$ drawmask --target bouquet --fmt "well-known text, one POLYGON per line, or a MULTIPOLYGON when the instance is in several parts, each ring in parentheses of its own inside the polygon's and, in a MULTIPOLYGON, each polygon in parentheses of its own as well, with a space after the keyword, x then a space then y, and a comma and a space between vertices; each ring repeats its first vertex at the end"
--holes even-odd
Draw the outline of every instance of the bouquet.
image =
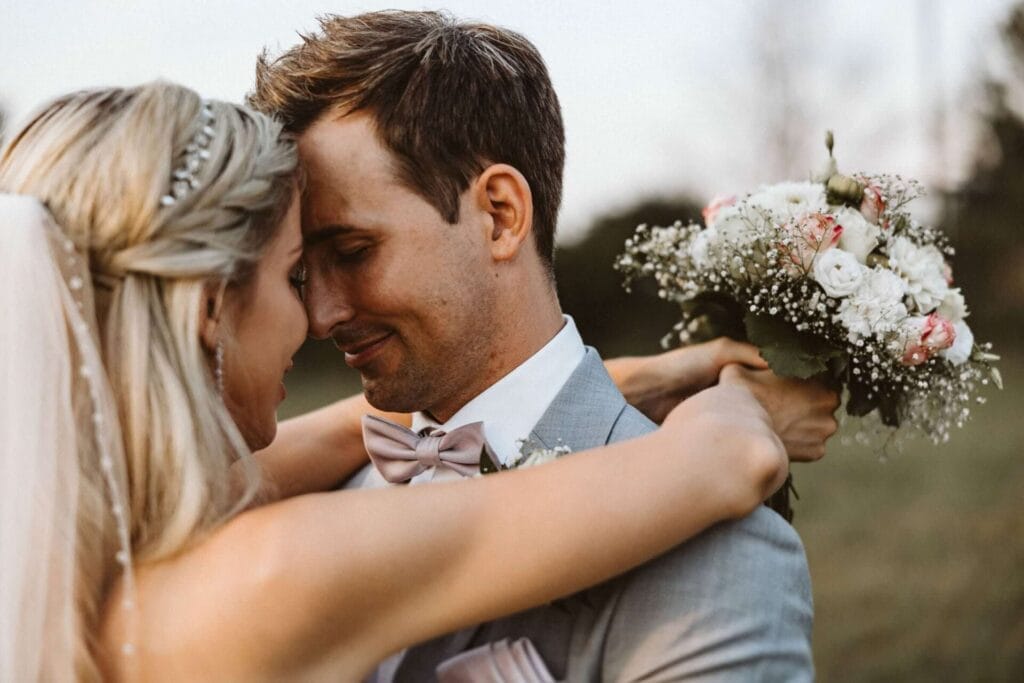
POLYGON ((866 442, 880 431, 887 436, 882 448, 889 448, 897 434, 920 432, 939 444, 966 420, 983 384, 1002 384, 990 345, 977 343, 967 321, 968 309, 949 262, 955 252, 942 232, 916 222, 907 206, 923 194, 920 184, 895 175, 839 174, 833 157, 831 132, 826 138, 830 165, 817 180, 768 185, 744 197, 718 197, 703 210, 704 225, 678 223, 667 227, 639 226, 615 266, 625 274, 626 288, 639 277, 654 278, 660 297, 680 305, 681 320, 663 342, 689 343, 723 335, 755 344, 773 371, 784 377, 823 377, 843 390, 847 414, 878 418, 874 429, 865 424, 856 436, 866 442))

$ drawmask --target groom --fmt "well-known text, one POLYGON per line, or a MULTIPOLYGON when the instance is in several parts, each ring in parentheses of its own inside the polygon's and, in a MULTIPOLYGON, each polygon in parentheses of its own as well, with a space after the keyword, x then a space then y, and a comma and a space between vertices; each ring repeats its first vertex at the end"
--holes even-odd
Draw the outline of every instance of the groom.
MULTIPOLYGON (((584 346, 572 320, 560 312, 553 275, 553 242, 562 185, 564 138, 560 108, 541 57, 525 38, 494 26, 462 23, 432 12, 389 12, 322 19, 322 31, 273 61, 261 58, 252 104, 279 117, 298 137, 306 178, 302 215, 308 273, 305 295, 312 335, 333 340, 361 375, 366 398, 379 409, 414 413, 413 430, 452 430, 479 421, 498 465, 513 462, 523 439, 541 449, 563 445, 575 451, 643 434, 655 426, 623 401, 594 350, 584 346)), ((764 507, 745 519, 722 525, 633 572, 571 598, 416 646, 377 673, 382 680, 431 681, 437 665, 463 651, 505 638, 529 637, 554 677, 566 680, 675 680, 698 676, 722 680, 811 680, 811 594, 803 548, 794 530, 764 507)), ((399 475, 368 468, 355 477, 357 486, 458 479, 458 469, 435 459, 399 475)), ((783 399, 789 409, 811 403, 798 390, 783 399)))

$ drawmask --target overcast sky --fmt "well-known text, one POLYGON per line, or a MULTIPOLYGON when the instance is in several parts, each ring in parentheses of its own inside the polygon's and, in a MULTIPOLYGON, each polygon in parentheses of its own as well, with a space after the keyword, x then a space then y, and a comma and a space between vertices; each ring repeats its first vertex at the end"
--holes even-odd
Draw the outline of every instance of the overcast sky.
POLYGON ((289 46, 325 12, 347 14, 382 8, 446 9, 461 17, 485 20, 521 31, 537 45, 548 65, 564 109, 569 144, 562 232, 571 236, 595 216, 645 196, 689 192, 701 198, 816 170, 824 158, 823 131, 835 128, 840 165, 850 170, 903 172, 929 183, 954 183, 963 175, 979 103, 976 79, 999 63, 995 29, 1010 7, 1008 0, 832 0, 709 0, 602 2, 595 0, 500 0, 427 3, 284 0, 137 1, 101 0, 0 0, 0 99, 16 123, 45 99, 69 90, 96 85, 133 84, 159 77, 182 82, 211 97, 239 100, 251 86, 255 54, 265 45, 275 51, 289 46), (945 120, 933 114, 941 104, 945 120))

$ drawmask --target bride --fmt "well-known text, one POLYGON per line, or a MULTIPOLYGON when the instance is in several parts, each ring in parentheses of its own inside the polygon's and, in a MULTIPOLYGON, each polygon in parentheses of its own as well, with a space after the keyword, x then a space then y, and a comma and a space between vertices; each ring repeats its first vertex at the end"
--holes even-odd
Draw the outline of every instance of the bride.
POLYGON ((727 383, 687 399, 649 436, 527 470, 433 486, 308 494, 258 506, 259 468, 251 454, 274 440, 283 377, 305 336, 295 148, 270 119, 237 105, 204 101, 187 88, 159 83, 70 94, 48 105, 14 136, 0 158, 0 311, 0 510, 0 679, 13 681, 118 680, 357 680, 386 655, 412 643, 565 596, 637 565, 717 522, 749 513, 783 481, 787 456, 765 413, 747 390, 727 383), (620 486, 627 458, 632 487, 620 486))

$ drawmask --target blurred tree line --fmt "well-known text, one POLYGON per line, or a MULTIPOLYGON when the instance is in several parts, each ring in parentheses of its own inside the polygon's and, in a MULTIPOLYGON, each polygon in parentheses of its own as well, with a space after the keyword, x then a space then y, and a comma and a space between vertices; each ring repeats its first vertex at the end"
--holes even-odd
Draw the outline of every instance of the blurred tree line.
POLYGON ((555 267, 560 301, 565 312, 572 315, 585 341, 598 348, 605 357, 642 353, 652 353, 660 350, 659 342, 678 319, 678 307, 657 298, 653 281, 645 280, 635 283, 631 294, 622 287, 622 277, 613 267, 616 257, 622 253, 625 240, 631 236, 639 224, 670 225, 675 221, 699 220, 702 204, 686 197, 671 199, 654 199, 644 200, 622 211, 598 218, 581 241, 559 247, 555 267))
POLYGON ((1012 104, 1024 100, 1024 4, 1017 3, 1000 30, 1011 68, 1005 81, 989 79, 985 83, 986 110, 983 122, 984 138, 976 151, 973 169, 967 181, 944 198, 943 223, 950 233, 958 252, 953 262, 957 284, 965 288, 972 311, 971 324, 984 337, 1005 342, 1016 341, 1024 329, 1024 219, 1024 115, 1012 104))

